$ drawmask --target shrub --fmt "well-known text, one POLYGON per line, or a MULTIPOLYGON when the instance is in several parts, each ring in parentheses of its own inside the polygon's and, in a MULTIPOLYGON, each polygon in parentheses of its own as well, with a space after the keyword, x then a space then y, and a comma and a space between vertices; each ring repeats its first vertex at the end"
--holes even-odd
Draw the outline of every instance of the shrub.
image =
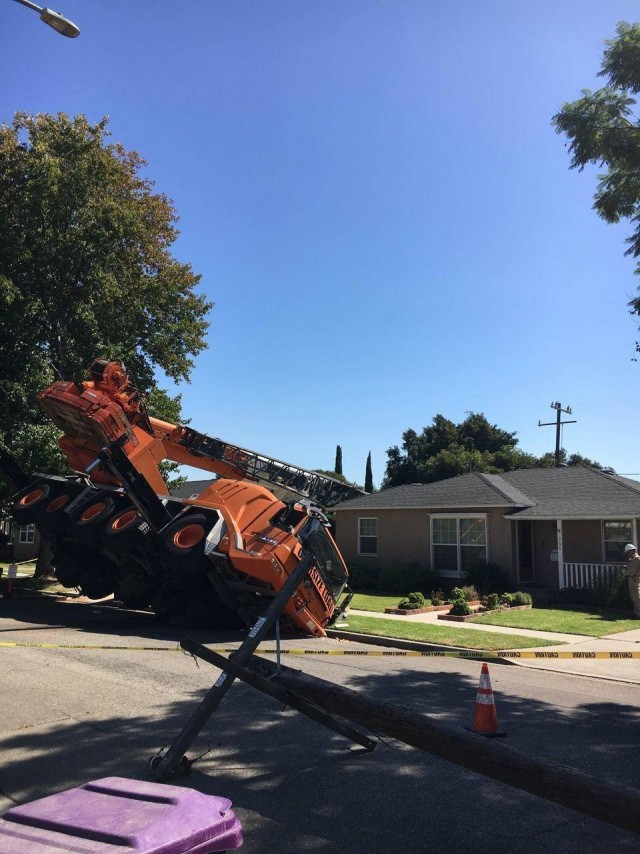
POLYGON ((471 614, 472 610, 464 598, 457 598, 453 603, 449 613, 455 616, 462 616, 471 614))
POLYGON ((614 607, 627 608, 631 608, 632 604, 628 584, 627 576, 622 571, 615 576, 610 587, 607 592, 607 605, 614 607))
POLYGON ((532 598, 530 594, 526 592, 521 591, 517 591, 511 595, 511 605, 515 606, 532 605, 532 598))
POLYGON ((433 576, 424 565, 420 564, 416 561, 404 562, 396 561, 382 568, 379 572, 379 578, 378 589, 390 591, 408 590, 428 590, 435 580, 433 576))
POLYGON ((433 605, 436 606, 442 605, 445 599, 445 593, 440 589, 432 590, 429 597, 433 605))
POLYGON ((379 589, 380 568, 364 564, 356 564, 349 567, 349 586, 353 589, 365 591, 379 589))
POLYGON ((487 610, 499 610, 501 605, 500 600, 499 594, 495 593, 490 593, 482 598, 481 602, 483 607, 487 610))
POLYGON ((516 594, 505 592, 500 597, 500 604, 506 607, 510 607, 515 604, 514 599, 516 594))
POLYGON ((466 585, 460 588, 459 588, 462 592, 464 599, 468 602, 475 601, 480 598, 477 589, 472 585, 466 585))
POLYGON ((465 574, 465 579, 468 585, 473 585, 480 593, 485 594, 498 590, 504 590, 508 585, 508 575, 500 565, 489 562, 487 563, 479 563, 468 568, 465 574))
POLYGON ((408 597, 403 599, 399 602, 398 607, 404 609, 417 609, 425 607, 428 604, 421 592, 413 592, 408 594, 408 597))
POLYGON ((601 586, 589 589, 585 588, 564 588, 555 592, 552 601, 557 604, 593 607, 614 607, 626 609, 631 607, 631 603, 626 576, 621 573, 614 578, 610 587, 601 586))

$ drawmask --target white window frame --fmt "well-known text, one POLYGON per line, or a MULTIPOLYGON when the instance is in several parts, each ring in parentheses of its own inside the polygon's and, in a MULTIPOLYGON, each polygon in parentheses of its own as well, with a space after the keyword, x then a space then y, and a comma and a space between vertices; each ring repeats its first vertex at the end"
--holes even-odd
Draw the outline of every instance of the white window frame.
POLYGON ((379 534, 378 517, 358 517, 357 524, 357 555, 360 557, 377 557, 378 553, 378 542, 379 534), (361 521, 375 521, 376 532, 375 537, 376 543, 375 552, 361 552, 361 541, 363 536, 369 539, 373 539, 373 535, 369 534, 363 535, 361 532, 361 521))
POLYGON ((23 544, 27 545, 35 543, 35 524, 31 523, 26 525, 20 525, 19 534, 19 544, 23 544))
POLYGON ((433 537, 433 523, 434 519, 452 519, 456 520, 456 552, 458 571, 444 570, 439 570, 439 574, 444 577, 459 578, 464 578, 464 573, 462 570, 461 549, 465 547, 460 544, 460 519, 483 519, 485 530, 485 549, 486 561, 489 562, 489 531, 487 523, 487 513, 477 512, 479 513, 434 513, 430 514, 430 560, 431 568, 435 570, 434 546, 443 544, 435 544, 433 537))
POLYGON ((607 550, 606 546, 607 542, 617 542, 613 540, 605 540, 605 530, 606 524, 611 522, 629 524, 631 527, 631 539, 626 542, 636 542, 636 522, 634 518, 620 518, 618 519, 610 519, 602 520, 601 525, 602 557, 602 563, 615 563, 615 561, 607 561, 607 550))

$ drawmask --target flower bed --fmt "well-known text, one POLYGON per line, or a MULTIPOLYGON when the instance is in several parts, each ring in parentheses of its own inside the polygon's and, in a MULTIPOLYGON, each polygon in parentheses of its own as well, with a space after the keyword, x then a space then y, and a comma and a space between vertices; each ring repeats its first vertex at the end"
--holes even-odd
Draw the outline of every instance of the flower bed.
POLYGON ((520 606, 513 606, 508 608, 484 611, 475 611, 474 613, 467 615, 461 615, 439 614, 437 618, 440 619, 461 622, 469 621, 472 617, 489 615, 496 613, 501 613, 507 611, 514 611, 531 609, 532 605, 522 605, 520 606))
POLYGON ((384 613, 400 615, 407 615, 427 613, 430 612, 447 610, 451 607, 448 603, 444 605, 436 606, 429 606, 421 608, 411 609, 406 609, 387 607, 384 609, 384 613))
MULTIPOLYGON (((384 613, 403 615, 419 614, 437 611, 448 611, 451 607, 451 603, 446 603, 446 604, 434 606, 435 605, 414 609, 406 609, 387 607, 384 609, 384 613)), ((480 605, 480 600, 476 600, 468 603, 472 607, 480 605)))

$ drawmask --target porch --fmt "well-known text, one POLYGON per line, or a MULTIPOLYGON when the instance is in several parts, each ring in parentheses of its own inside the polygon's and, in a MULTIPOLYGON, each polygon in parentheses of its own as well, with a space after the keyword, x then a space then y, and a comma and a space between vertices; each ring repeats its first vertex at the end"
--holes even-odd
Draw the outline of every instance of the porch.
POLYGON ((559 588, 579 588, 588 589, 609 588, 617 576, 623 572, 623 565, 618 563, 574 563, 562 562, 559 573, 559 588))

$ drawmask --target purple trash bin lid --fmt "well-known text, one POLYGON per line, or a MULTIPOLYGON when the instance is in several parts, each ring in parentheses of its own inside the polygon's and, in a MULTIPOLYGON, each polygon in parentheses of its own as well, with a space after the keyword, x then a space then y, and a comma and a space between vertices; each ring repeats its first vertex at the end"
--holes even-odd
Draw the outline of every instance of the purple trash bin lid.
POLYGON ((0 817, 0 853, 5 854, 107 854, 208 854, 238 848, 242 845, 242 827, 231 808, 231 801, 222 797, 205 795, 195 790, 163 784, 115 777, 108 777, 28 803, 11 808, 0 817))

